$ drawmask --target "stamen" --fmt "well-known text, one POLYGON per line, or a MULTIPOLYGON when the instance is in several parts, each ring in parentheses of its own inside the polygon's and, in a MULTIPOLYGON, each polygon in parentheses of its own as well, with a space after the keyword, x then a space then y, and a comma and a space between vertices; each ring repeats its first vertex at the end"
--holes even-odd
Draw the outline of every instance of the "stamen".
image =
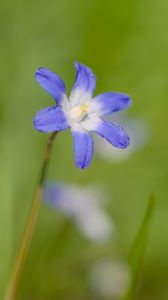
POLYGON ((88 111, 89 107, 89 103, 87 102, 83 104, 85 105, 81 106, 83 107, 83 110, 86 114, 88 111))
POLYGON ((75 121, 81 121, 84 117, 88 111, 89 107, 89 103, 87 102, 83 104, 84 105, 74 107, 70 112, 70 118, 75 121))

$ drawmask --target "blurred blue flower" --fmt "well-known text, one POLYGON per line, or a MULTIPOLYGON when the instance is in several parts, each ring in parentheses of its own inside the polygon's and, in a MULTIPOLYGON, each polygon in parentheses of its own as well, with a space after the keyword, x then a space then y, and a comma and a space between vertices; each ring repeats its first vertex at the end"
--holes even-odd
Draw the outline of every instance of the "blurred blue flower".
POLYGON ((114 226, 112 221, 110 217, 106 213, 103 209, 103 200, 101 190, 93 187, 81 187, 73 185, 57 184, 49 184, 45 186, 44 195, 44 200, 48 203, 53 207, 62 212, 68 216, 72 217, 72 218, 80 230, 86 237, 95 242, 104 242, 111 238, 112 233, 114 233, 114 226))
POLYGON ((58 75, 55 74, 46 68, 39 68, 35 75, 36 78, 40 85, 53 97, 57 104, 55 106, 51 106, 41 110, 37 113, 34 119, 34 125, 37 130, 47 133, 54 131, 61 131, 70 128, 71 130, 74 142, 74 150, 75 162, 78 168, 84 169, 88 167, 91 162, 93 153, 93 142, 92 137, 89 132, 95 132, 105 139, 115 147, 123 149, 129 145, 129 138, 126 132, 122 127, 109 122, 104 121, 101 117, 128 108, 131 104, 131 100, 129 96, 122 93, 110 92, 104 93, 92 98, 96 83, 96 78, 91 69, 85 65, 75 62, 76 74, 74 85, 70 94, 69 101, 66 95, 66 90, 65 85, 58 75))

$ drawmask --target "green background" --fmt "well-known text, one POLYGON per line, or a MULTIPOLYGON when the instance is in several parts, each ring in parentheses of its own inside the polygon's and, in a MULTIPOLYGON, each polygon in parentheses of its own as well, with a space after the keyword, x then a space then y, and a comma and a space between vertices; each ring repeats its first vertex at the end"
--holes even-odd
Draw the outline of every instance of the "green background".
POLYGON ((168 148, 167 127, 168 95, 168 37, 168 2, 164 0, 119 1, 107 0, 94 0, 22 1, 2 0, 0 14, 1 45, 0 50, 0 80, 1 84, 0 93, 0 196, 0 297, 2 298, 7 278, 19 244, 30 205, 42 158, 47 136, 34 130, 32 120, 38 110, 53 103, 51 97, 44 92, 34 80, 34 73, 39 66, 49 67, 63 78, 69 92, 76 74, 72 63, 77 60, 91 67, 98 78, 96 93, 113 90, 126 92, 132 96, 133 105, 129 111, 130 116, 147 120, 151 129, 151 138, 145 148, 134 154, 127 160, 118 164, 108 164, 95 155, 91 166, 85 171, 78 170, 73 163, 72 141, 69 131, 59 135, 54 147, 49 173, 49 179, 84 185, 91 184, 99 184, 106 185, 110 192, 108 210, 115 222, 118 232, 117 242, 112 241, 106 246, 96 247, 82 237, 74 225, 57 212, 53 211, 47 207, 41 207, 40 214, 30 253, 24 274, 18 299, 89 299, 96 299, 89 289, 86 277, 88 265, 98 257, 105 255, 117 255, 126 259, 147 204, 147 199, 151 191, 156 192, 157 202, 153 224, 144 264, 140 287, 136 299, 153 300, 168 299, 168 242, 167 238, 168 226, 168 212, 167 191, 168 171, 167 158, 168 148))

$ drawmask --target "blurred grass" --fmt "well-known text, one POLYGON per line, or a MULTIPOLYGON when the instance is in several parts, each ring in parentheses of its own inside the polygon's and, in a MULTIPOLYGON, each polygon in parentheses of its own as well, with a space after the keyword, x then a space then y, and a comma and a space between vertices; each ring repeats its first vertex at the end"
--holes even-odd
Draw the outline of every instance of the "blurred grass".
MULTIPOLYGON (((133 105, 130 111, 130 115, 141 117, 149 122, 152 134, 149 144, 142 150, 123 163, 113 165, 103 161, 95 156, 91 167, 85 172, 78 171, 73 164, 72 141, 69 133, 61 133, 55 145, 49 175, 49 179, 64 180, 81 184, 101 183, 111 189, 109 211, 114 219, 118 228, 118 237, 121 248, 116 250, 122 255, 126 257, 140 217, 146 206, 146 196, 152 191, 160 196, 144 269, 143 287, 140 294, 140 299, 160 299, 167 300, 168 290, 167 286, 168 270, 168 242, 166 238, 168 229, 167 212, 168 208, 167 197, 167 187, 168 173, 167 164, 168 142, 166 135, 168 100, 168 88, 167 84, 168 70, 168 61, 167 57, 168 41, 167 37, 168 21, 167 15, 168 5, 166 0, 119 1, 103 0, 79 1, 75 0, 51 1, 1 1, 0 21, 1 45, 0 49, 1 65, 0 115, 1 135, 1 190, 0 213, 1 222, 0 229, 0 265, 4 266, 0 270, 1 285, 4 286, 11 258, 14 258, 26 219, 32 196, 47 137, 33 130, 32 119, 37 110, 52 103, 51 97, 38 86, 34 79, 34 71, 40 66, 46 66, 60 75, 65 81, 69 92, 72 85, 74 76, 73 61, 78 60, 92 67, 98 79, 96 93, 108 90, 123 91, 131 95, 133 99, 133 105)), ((46 208, 42 207, 32 249, 24 276, 20 299, 53 299, 57 294, 60 299, 94 299, 87 288, 86 275, 87 265, 83 269, 80 265, 83 257, 91 245, 82 238, 72 225, 72 239, 64 253, 60 268, 57 253, 59 246, 56 237, 58 228, 64 220, 46 208), (53 268, 55 259, 57 268, 53 268), (57 274, 58 269, 62 271, 57 274)))
POLYGON ((129 261, 131 272, 131 280, 130 285, 126 294, 123 299, 128 300, 134 299, 137 290, 139 277, 140 277, 142 265, 147 244, 149 240, 150 230, 151 225, 154 212, 155 208, 156 200, 154 194, 151 194, 148 201, 148 205, 144 216, 141 222, 141 224, 134 240, 134 242, 129 255, 129 261))

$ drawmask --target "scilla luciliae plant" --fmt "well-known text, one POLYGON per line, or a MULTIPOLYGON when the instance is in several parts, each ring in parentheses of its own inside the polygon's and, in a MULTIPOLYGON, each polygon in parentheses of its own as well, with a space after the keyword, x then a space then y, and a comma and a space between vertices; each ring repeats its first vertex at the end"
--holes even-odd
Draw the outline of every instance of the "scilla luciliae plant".
POLYGON ((93 97, 96 84, 96 77, 90 68, 80 63, 75 62, 76 74, 74 85, 70 94, 67 98, 65 85, 62 79, 57 75, 46 68, 40 67, 35 74, 35 77, 38 82, 56 101, 55 105, 42 109, 35 114, 34 122, 34 126, 36 130, 46 133, 51 133, 46 148, 39 179, 36 189, 30 212, 16 260, 5 298, 5 300, 15 300, 20 280, 31 242, 40 204, 47 172, 48 164, 50 159, 52 146, 54 139, 59 132, 70 128, 74 143, 74 158, 76 166, 81 169, 85 169, 91 164, 93 153, 93 141, 91 133, 96 133, 107 140, 112 146, 123 149, 128 147, 129 143, 129 137, 125 130, 120 126, 113 123, 103 120, 103 117, 128 108, 131 104, 131 99, 127 94, 114 92, 106 92, 93 97))

